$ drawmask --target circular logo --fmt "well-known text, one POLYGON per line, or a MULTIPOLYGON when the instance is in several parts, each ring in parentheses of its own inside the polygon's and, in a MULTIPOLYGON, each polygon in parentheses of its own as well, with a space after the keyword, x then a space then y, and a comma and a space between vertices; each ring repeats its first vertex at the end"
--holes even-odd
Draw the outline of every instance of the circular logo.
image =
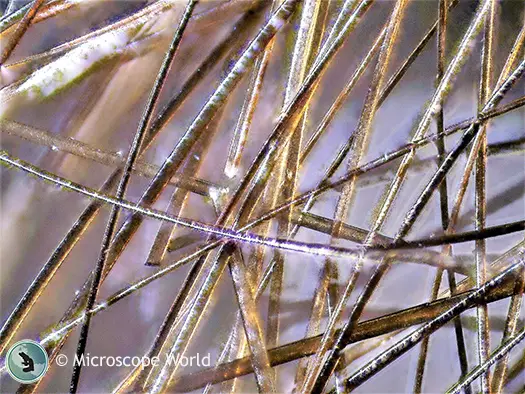
POLYGON ((13 345, 9 350, 6 357, 6 364, 7 370, 11 377, 21 383, 32 383, 37 381, 43 377, 47 371, 49 362, 47 354, 44 348, 37 342, 30 340, 21 340, 13 345))

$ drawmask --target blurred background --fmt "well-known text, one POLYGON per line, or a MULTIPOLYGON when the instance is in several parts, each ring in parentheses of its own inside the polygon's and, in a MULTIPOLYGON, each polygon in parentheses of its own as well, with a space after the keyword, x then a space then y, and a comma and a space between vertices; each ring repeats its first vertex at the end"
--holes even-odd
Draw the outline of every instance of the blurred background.
MULTIPOLYGON (((23 129, 2 125, 2 149, 43 169, 97 190, 125 159, 161 62, 187 2, 183 1, 83 1, 46 1, 0 72, 0 115, 5 120, 30 127, 23 129), (69 137, 106 154, 99 161, 66 152, 49 138, 30 130, 43 131, 46 136, 69 137), (141 19, 72 45, 72 41, 152 8, 141 19)), ((253 73, 246 73, 204 135, 205 142, 189 154, 186 164, 195 170, 184 175, 199 178, 204 192, 188 193, 179 211, 169 201, 177 186, 169 184, 153 207, 213 225, 228 196, 235 190, 283 111, 292 58, 305 2, 301 3, 289 21, 276 35, 247 139, 234 170, 227 171, 232 143, 253 73)), ((145 171, 133 175, 125 199, 138 202, 157 166, 161 166, 204 104, 272 13, 271 1, 200 1, 187 27, 159 102, 156 114, 176 95, 217 45, 227 39, 226 48, 182 103, 140 160, 145 171), (251 11, 249 23, 239 23, 251 11)), ((0 313, 4 322, 36 275, 90 201, 83 197, 5 167, 1 168, 0 313)), ((93 320, 87 350, 91 355, 140 356, 147 352, 191 265, 186 264, 97 314, 93 320)), ((408 143, 436 87, 437 46, 435 33, 375 114, 362 164, 408 143)), ((488 121, 487 140, 489 146, 518 140, 512 147, 489 155, 487 165, 487 227, 525 218, 524 154, 525 120, 523 106, 488 121)), ((12 340, 41 338, 41 332, 60 320, 95 265, 110 209, 105 205, 66 258, 12 340)), ((301 150, 368 51, 391 14, 395 1, 376 1, 357 24, 321 78, 305 116, 301 150)), ((277 345, 304 339, 325 257, 281 251, 284 258, 277 345)), ((297 195, 316 187, 339 150, 357 126, 374 73, 376 55, 298 171, 297 195)), ((367 306, 360 320, 373 318, 429 301, 436 267, 402 262, 394 265, 367 306)), ((213 366, 228 339, 239 308, 228 269, 219 280, 186 354, 211 354, 213 366)), ((146 218, 101 286, 98 301, 103 300, 125 286, 160 269, 147 263, 162 222, 146 218)), ((471 52, 458 74, 443 106, 445 127, 477 115, 483 31, 474 39, 471 52)), ((384 84, 398 69, 438 18, 439 1, 415 0, 407 3, 385 76, 384 84)), ((458 380, 460 372, 453 324, 448 324, 431 336, 422 390, 427 393, 442 392, 458 380)), ((376 218, 376 210, 399 165, 399 159, 359 178, 345 223, 368 230, 376 218)), ((380 233, 393 238, 406 214, 437 168, 435 143, 421 148, 380 233)), ((525 22, 525 2, 518 0, 497 1, 493 54, 493 87, 525 22)), ((419 350, 418 346, 357 389, 358 393, 412 393, 419 350)), ((447 27, 445 65, 449 64, 476 13, 479 1, 462 0, 450 11, 447 27)), ((131 369, 84 367, 79 391, 93 393, 110 392, 127 376, 131 369)), ((406 239, 430 238, 442 235, 439 195, 436 191, 406 239)), ((185 256, 206 239, 206 235, 177 225, 169 237, 178 245, 158 262, 162 268, 185 256)), ((500 345, 509 303, 509 298, 489 304, 491 349, 500 345)), ((36 390, 55 394, 68 391, 71 367, 52 367, 36 390)), ((461 314, 470 369, 478 364, 475 308, 461 314)), ((474 176, 471 176, 455 231, 475 230, 474 176)), ((523 231, 486 240, 487 262, 492 262, 523 239, 523 231)), ((466 268, 456 276, 459 283, 469 273, 473 277, 475 241, 453 245, 453 257, 466 268)), ((292 392, 298 359, 275 367, 277 392, 292 392)), ((410 331, 403 331, 348 363, 340 372, 345 377, 410 331)), ((321 196, 310 212, 333 220, 341 190, 330 190, 321 196)), ((463 153, 447 176, 450 210, 468 158, 463 153)), ((342 293, 355 261, 346 258, 333 258, 338 273, 331 282, 342 293)), ((325 0, 326 17, 320 40, 323 44, 344 2, 336 0, 325 0)), ((275 250, 240 244, 246 265, 259 252, 265 268, 275 256, 275 250)), ((294 240, 330 244, 330 233, 302 226, 294 240)), ((377 264, 368 260, 343 314, 343 321, 377 264)), ((270 289, 265 290, 257 304, 264 331, 269 321, 270 289)), ((239 392, 258 391, 253 373, 239 378, 234 389, 239 392)), ((523 78, 503 99, 502 106, 525 95, 523 78)), ((271 180, 253 218, 268 209, 271 191, 279 185, 271 180)), ((78 338, 78 328, 72 332, 61 351, 72 359, 78 338)), ((15 392, 18 386, 3 370, 0 380, 0 392, 15 392)), ((509 394, 523 389, 523 370, 504 388, 509 394)), ((14 28, 4 15, 0 45, 5 45, 14 28)), ((13 12, 25 6, 25 1, 1 2, 0 9, 13 12)), ((511 352, 510 367, 523 357, 523 343, 511 352)), ((461 132, 445 138, 447 151, 454 147, 461 132)), ((316 333, 323 333, 329 318, 325 310, 316 333)), ((357 247, 356 241, 336 239, 337 246, 357 247)), ((278 237, 277 219, 272 221, 267 235, 278 237)), ((200 369, 196 366, 180 368, 178 377, 200 369)), ((117 229, 131 213, 122 210, 117 229)), ((345 174, 346 159, 334 176, 345 174)), ((443 278, 441 290, 448 290, 448 282, 443 278)), ((428 133, 438 131, 433 120, 428 133)), ((219 393, 225 388, 218 384, 212 390, 219 393)), ((523 326, 523 306, 518 328, 523 326)), ((480 390, 477 379, 472 389, 480 390)), ((440 252, 441 246, 427 249, 440 252)))

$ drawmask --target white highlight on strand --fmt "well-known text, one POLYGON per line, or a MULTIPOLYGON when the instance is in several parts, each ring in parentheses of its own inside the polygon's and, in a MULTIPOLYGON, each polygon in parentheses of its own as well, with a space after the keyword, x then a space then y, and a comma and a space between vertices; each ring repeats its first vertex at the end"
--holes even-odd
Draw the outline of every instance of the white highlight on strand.
POLYGON ((325 245, 312 243, 304 243, 295 241, 264 237, 250 233, 218 228, 196 221, 183 218, 174 217, 157 210, 144 207, 127 200, 120 200, 108 195, 92 189, 83 186, 58 176, 50 173, 44 172, 29 164, 16 159, 11 158, 4 150, 0 154, 0 161, 15 167, 44 180, 65 188, 79 193, 108 204, 117 205, 122 208, 160 220, 162 220, 187 227, 202 232, 242 242, 253 243, 270 247, 313 255, 347 257, 355 258, 359 255, 361 248, 352 249, 350 248, 337 248, 325 245))

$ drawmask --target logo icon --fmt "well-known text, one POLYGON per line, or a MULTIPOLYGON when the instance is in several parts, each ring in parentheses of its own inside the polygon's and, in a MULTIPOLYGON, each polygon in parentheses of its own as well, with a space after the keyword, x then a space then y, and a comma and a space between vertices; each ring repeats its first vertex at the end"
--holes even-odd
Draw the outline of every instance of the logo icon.
POLYGON ((30 340, 21 340, 13 345, 8 351, 6 359, 6 365, 8 373, 10 374, 12 378, 21 383, 33 383, 41 379, 47 371, 49 362, 47 354, 44 348, 37 342, 30 340))

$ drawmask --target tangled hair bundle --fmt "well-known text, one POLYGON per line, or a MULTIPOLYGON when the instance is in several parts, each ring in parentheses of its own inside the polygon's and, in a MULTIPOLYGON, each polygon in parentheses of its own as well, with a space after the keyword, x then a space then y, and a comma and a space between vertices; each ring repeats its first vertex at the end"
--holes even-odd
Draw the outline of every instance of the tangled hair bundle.
POLYGON ((1 235, 0 387, 2 392, 288 392, 303 393, 390 392, 509 393, 525 391, 523 296, 525 284, 525 144, 525 3, 519 0, 200 0, 31 0, 2 0, 0 25, 1 235), (51 364, 46 376, 34 384, 18 384, 8 376, 4 360, 11 345, 24 337, 44 345, 51 364), (157 363, 103 367, 73 363, 58 367, 57 356, 71 360, 95 356, 157 358, 157 363))

